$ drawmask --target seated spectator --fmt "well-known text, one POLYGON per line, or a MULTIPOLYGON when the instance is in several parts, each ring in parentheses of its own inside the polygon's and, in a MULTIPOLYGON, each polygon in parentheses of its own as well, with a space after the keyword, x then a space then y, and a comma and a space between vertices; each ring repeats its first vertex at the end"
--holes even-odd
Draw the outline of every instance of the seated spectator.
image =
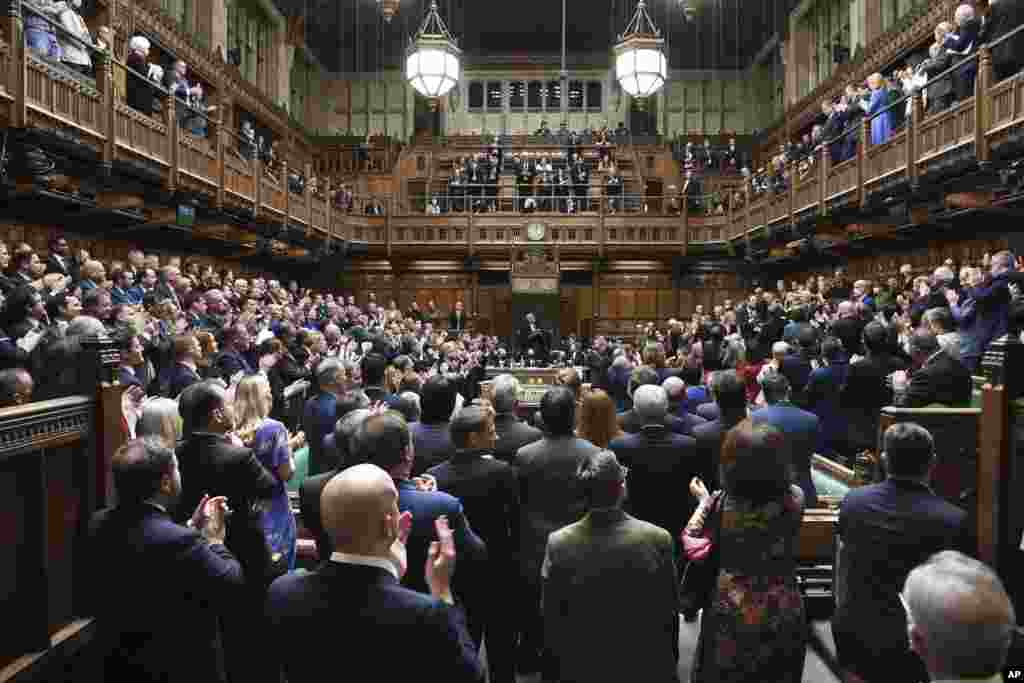
POLYGON ((203 495, 185 527, 174 522, 167 513, 181 498, 182 478, 174 451, 156 438, 129 441, 114 454, 111 464, 118 497, 118 506, 97 512, 89 523, 89 587, 85 597, 92 602, 98 628, 95 645, 102 662, 102 680, 195 680, 227 682, 217 618, 229 615, 243 596, 243 571, 225 544, 227 505, 225 497, 203 495), (154 600, 161 601, 158 609, 139 609, 144 604, 155 607, 154 600), (125 571, 111 573, 112 563, 125 571), (164 588, 154 593, 154 581, 164 588))
POLYGON ((1007 663, 1007 658, 1016 630, 1016 613, 1002 582, 995 572, 981 562, 954 551, 946 551, 937 554, 909 573, 900 596, 907 618, 911 650, 919 655, 926 666, 930 681, 951 680, 998 680, 1007 663))
POLYGON ((322 680, 324 667, 334 660, 339 629, 348 634, 349 665, 364 670, 378 666, 381 643, 405 641, 405 655, 389 663, 389 675, 405 679, 421 675, 424 661, 431 660, 431 674, 451 683, 477 683, 484 679, 477 653, 468 635, 461 608, 456 606, 452 595, 451 580, 457 553, 452 532, 443 518, 431 525, 430 539, 437 538, 419 563, 407 555, 406 543, 413 523, 408 513, 399 513, 399 492, 387 472, 373 465, 359 465, 335 476, 323 490, 323 522, 337 552, 315 572, 287 574, 272 584, 266 603, 275 655, 274 671, 282 671, 291 683, 309 683, 322 680), (426 565, 428 573, 416 582, 430 588, 427 596, 398 584, 426 565), (308 656, 294 657, 293 653, 309 650, 308 656), (360 609, 350 609, 356 603, 363 605, 360 609))
POLYGON ((888 476, 884 482, 851 489, 841 502, 837 530, 841 540, 836 590, 837 602, 832 628, 840 664, 869 683, 894 680, 918 681, 926 679, 923 663, 907 648, 907 623, 899 601, 899 591, 911 569, 932 554, 945 549, 969 550, 971 543, 966 512, 941 499, 928 488, 929 474, 934 463, 934 443, 928 431, 915 423, 899 423, 887 428, 883 438, 883 456, 888 476))
POLYGON ((893 387, 896 395, 895 404, 901 407, 922 407, 937 403, 949 406, 961 406, 970 404, 973 391, 973 382, 970 374, 960 361, 953 358, 941 346, 937 338, 929 332, 919 332, 912 335, 908 343, 908 348, 912 361, 912 373, 908 382, 905 373, 896 373, 893 378, 893 387))
POLYGON ((590 511, 579 521, 552 533, 548 539, 543 566, 543 609, 546 624, 545 641, 553 659, 545 680, 603 682, 629 680, 676 681, 679 652, 679 623, 677 611, 677 581, 670 534, 664 529, 633 517, 623 511, 629 468, 619 464, 614 453, 604 450, 587 455, 578 470, 578 479, 588 498, 590 511), (625 631, 615 626, 629 624, 625 631), (622 657, 623 648, 632 656, 622 657))

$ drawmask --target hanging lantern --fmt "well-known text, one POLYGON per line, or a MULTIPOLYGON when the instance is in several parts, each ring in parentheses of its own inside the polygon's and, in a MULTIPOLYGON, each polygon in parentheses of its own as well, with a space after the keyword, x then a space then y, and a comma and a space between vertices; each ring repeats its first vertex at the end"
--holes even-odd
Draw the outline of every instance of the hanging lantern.
POLYGON ((399 9, 401 0, 376 0, 380 6, 385 23, 390 23, 392 19, 399 9))
POLYGON ((664 41, 647 12, 645 0, 639 0, 635 14, 614 48, 617 79, 623 90, 631 96, 642 100, 658 91, 666 81, 667 62, 663 49, 664 41))
POLYGON ((432 0, 430 8, 415 38, 410 41, 406 59, 406 79, 413 88, 422 95, 433 100, 444 96, 458 83, 460 76, 460 59, 461 51, 438 13, 437 0, 432 0))

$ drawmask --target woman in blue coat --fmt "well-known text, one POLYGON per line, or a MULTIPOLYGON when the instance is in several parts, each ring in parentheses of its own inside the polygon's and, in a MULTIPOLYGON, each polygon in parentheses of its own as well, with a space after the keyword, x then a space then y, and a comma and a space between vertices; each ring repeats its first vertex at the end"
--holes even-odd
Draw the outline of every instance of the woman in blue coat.
POLYGON ((875 73, 868 77, 868 85, 871 91, 867 112, 867 116, 875 116, 871 120, 871 142, 872 146, 881 144, 887 141, 892 133, 892 110, 888 109, 878 114, 890 104, 887 88, 881 74, 875 73))

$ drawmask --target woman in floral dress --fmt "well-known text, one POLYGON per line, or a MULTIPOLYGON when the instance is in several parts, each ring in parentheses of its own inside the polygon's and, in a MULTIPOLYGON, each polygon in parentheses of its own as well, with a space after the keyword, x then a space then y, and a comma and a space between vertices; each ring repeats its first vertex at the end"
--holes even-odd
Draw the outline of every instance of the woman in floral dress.
POLYGON ((790 484, 790 468, 782 444, 783 434, 766 425, 755 425, 749 418, 729 431, 723 443, 720 460, 723 489, 711 496, 700 480, 691 481, 690 490, 700 503, 683 533, 692 537, 701 537, 705 523, 713 525, 712 512, 720 504, 722 512, 720 531, 714 540, 720 560, 717 585, 713 588, 709 607, 703 610, 700 636, 693 669, 692 682, 741 683, 800 683, 806 654, 805 610, 795 579, 795 550, 804 507, 802 490, 790 484))

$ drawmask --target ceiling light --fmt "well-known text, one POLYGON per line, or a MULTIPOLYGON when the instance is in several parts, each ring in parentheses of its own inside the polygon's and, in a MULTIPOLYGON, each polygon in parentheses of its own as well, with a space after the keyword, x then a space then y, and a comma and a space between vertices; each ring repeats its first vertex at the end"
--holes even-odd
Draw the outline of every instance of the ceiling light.
POLYGON ((635 14, 614 48, 616 60, 616 77, 623 89, 632 97, 643 99, 657 92, 662 86, 666 79, 667 64, 663 49, 664 42, 647 11, 645 0, 639 0, 635 14))
POLYGON ((460 59, 461 51, 438 13, 437 0, 432 0, 429 10, 415 38, 411 39, 406 58, 406 79, 413 88, 423 96, 434 99, 444 96, 458 83, 460 76, 460 59))

